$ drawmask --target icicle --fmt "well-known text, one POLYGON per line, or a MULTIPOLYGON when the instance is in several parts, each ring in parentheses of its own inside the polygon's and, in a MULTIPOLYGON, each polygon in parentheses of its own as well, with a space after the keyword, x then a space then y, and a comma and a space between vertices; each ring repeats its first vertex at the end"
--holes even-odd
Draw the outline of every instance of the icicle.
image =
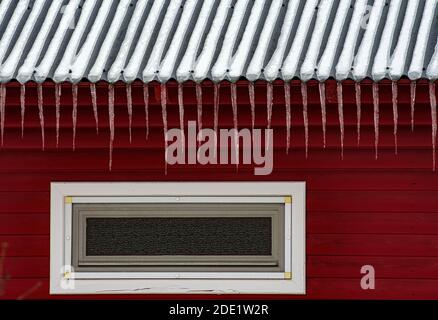
POLYGON ((214 123, 215 141, 214 156, 216 159, 217 155, 217 151, 218 135, 218 126, 219 106, 219 99, 220 83, 214 83, 214 102, 213 100, 214 108, 214 123))
POLYGON ((414 131, 415 119, 415 109, 416 91, 416 81, 411 81, 410 86, 411 105, 411 130, 414 131))
POLYGON ((99 127, 98 112, 97 103, 96 84, 94 83, 90 83, 90 91, 93 109, 94 116, 95 120, 96 128, 96 134, 100 133, 99 132, 99 127))
POLYGON ((1 146, 3 146, 4 141, 4 134, 5 118, 5 114, 6 90, 6 86, 3 82, 0 87, 0 113, 1 133, 1 146))
POLYGON ((284 96, 286 108, 286 153, 289 154, 290 142, 290 131, 292 119, 292 112, 290 102, 290 83, 285 81, 284 86, 284 96))
POLYGON ((75 150, 76 146, 76 134, 77 116, 78 96, 78 86, 77 84, 73 84, 72 87, 73 107, 72 113, 73 133, 73 138, 72 147, 73 151, 75 150))
POLYGON ((232 103, 233 119, 234 128, 237 132, 238 126, 238 120, 237 115, 238 117, 237 110, 237 87, 236 83, 232 83, 231 86, 231 99, 232 103))
POLYGON ((239 151, 238 130, 238 125, 237 96, 237 87, 236 83, 231 83, 231 97, 233 116, 233 121, 235 132, 235 146, 236 168, 238 168, 239 156, 239 151))
POLYGON ((432 129, 432 134, 433 156, 433 171, 437 170, 436 169, 436 151, 437 129, 437 107, 436 94, 436 90, 435 83, 431 81, 429 84, 429 91, 431 107, 432 129))
POLYGON ((181 137, 182 149, 184 152, 185 148, 185 141, 184 122, 184 109, 183 90, 183 83, 178 83, 178 98, 179 114, 179 118, 181 134, 182 135, 181 137))
POLYGON ((38 104, 39 114, 40 124, 41 128, 42 142, 42 150, 46 149, 45 148, 45 131, 44 118, 43 99, 43 91, 42 84, 38 82, 37 87, 38 104))
POLYGON ((397 102, 398 96, 398 91, 397 82, 393 80, 392 85, 392 100, 393 112, 394 130, 393 135, 394 133, 395 153, 397 156, 398 152, 398 136, 397 138, 398 132, 398 104, 397 106, 398 100, 397 102))
POLYGON ((24 128, 25 110, 25 93, 26 89, 25 84, 22 84, 20 87, 20 98, 21 116, 21 137, 23 140, 24 136, 24 128))
POLYGON ((325 83, 321 82, 319 82, 320 104, 321 104, 322 123, 323 137, 323 147, 326 148, 326 98, 325 83))
POLYGON ((214 83, 214 131, 217 138, 218 128, 218 123, 219 105, 219 99, 220 83, 214 83))
POLYGON ((253 129, 254 131, 255 123, 255 91, 254 82, 251 82, 251 80, 248 84, 249 98, 251 109, 252 131, 253 129))
POLYGON ((378 83, 374 82, 373 81, 372 88, 373 96, 374 116, 374 120, 375 140, 375 158, 377 159, 378 158, 378 154, 379 134, 379 90, 378 83))
MULTIPOLYGON (((273 86, 271 82, 267 82, 267 123, 268 121, 267 128, 270 129, 271 129, 272 118, 273 98, 273 86)), ((270 134, 271 131, 268 131, 268 133, 269 137, 268 137, 267 149, 271 148, 269 143, 271 139, 270 134)))
POLYGON ((202 87, 200 83, 196 83, 195 87, 196 91, 196 95, 197 111, 197 118, 198 126, 199 130, 202 130, 202 111, 203 107, 202 102, 202 87))
POLYGON ((286 153, 288 154, 290 146, 291 134, 291 99, 290 88, 290 84, 288 81, 284 82, 285 101, 286 111, 286 126, 287 134, 286 149, 286 153))
POLYGON ((271 82, 267 82, 267 119, 268 124, 267 126, 269 130, 271 127, 272 117, 273 99, 273 86, 271 82))
POLYGON ((132 105, 132 87, 131 83, 128 83, 126 86, 127 104, 127 108, 129 120, 129 140, 131 144, 132 142, 132 110, 133 112, 132 105))
POLYGON ((303 118, 304 122, 305 138, 305 150, 306 160, 308 157, 308 147, 309 135, 308 114, 308 102, 307 87, 307 83, 305 82, 301 82, 301 90, 303 105, 303 118))
POLYGON ((179 115, 180 129, 183 133, 184 131, 184 109, 183 90, 183 83, 178 83, 178 97, 179 115))
MULTIPOLYGON (((161 83, 161 99, 162 115, 163 127, 165 151, 165 155, 166 155, 167 143, 166 139, 167 127, 167 88, 165 83, 161 83)), ((167 159, 165 159, 165 173, 167 176, 167 159)))
POLYGON ((344 154, 344 119, 343 100, 343 91, 342 82, 338 82, 337 85, 337 91, 338 111, 339 120, 341 139, 341 157, 343 160, 344 154))
POLYGON ((115 129, 114 120, 115 116, 114 107, 114 99, 115 101, 114 92, 114 86, 113 84, 109 84, 108 89, 109 90, 108 95, 108 103, 109 119, 110 135, 109 156, 109 168, 110 172, 112 170, 113 152, 113 146, 115 134, 115 129))
POLYGON ((145 116, 146 135, 146 139, 148 139, 149 135, 149 91, 148 84, 144 83, 146 84, 143 84, 143 96, 144 100, 145 116))
POLYGON ((56 125, 56 145, 57 149, 59 145, 59 137, 60 117, 60 106, 61 88, 61 84, 57 83, 55 85, 55 105, 56 125))
POLYGON ((360 82, 355 82, 355 95, 357 111, 357 146, 360 146, 361 134, 361 118, 362 112, 361 93, 361 86, 360 82))
POLYGON ((161 84, 161 100, 162 114, 163 126, 164 136, 166 135, 167 131, 167 88, 165 83, 161 84))

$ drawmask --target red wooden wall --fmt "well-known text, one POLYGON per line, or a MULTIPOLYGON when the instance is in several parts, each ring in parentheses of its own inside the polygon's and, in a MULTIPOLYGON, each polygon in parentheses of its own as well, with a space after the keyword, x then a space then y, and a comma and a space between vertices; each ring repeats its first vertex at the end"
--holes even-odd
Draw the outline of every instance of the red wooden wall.
MULTIPOLYGON (((238 173, 234 166, 173 166, 164 174, 161 110, 158 86, 150 86, 150 118, 151 130, 149 140, 145 141, 144 110, 141 84, 133 85, 134 114, 133 141, 129 145, 125 85, 116 85, 116 135, 112 173, 108 169, 108 127, 107 84, 98 84, 100 132, 96 135, 88 83, 80 84, 76 149, 72 152, 72 106, 71 85, 64 85, 62 94, 60 147, 55 147, 55 111, 54 86, 51 82, 44 86, 44 109, 46 128, 46 151, 41 151, 40 130, 35 85, 27 84, 25 129, 24 140, 20 138, 20 113, 19 84, 7 84, 5 141, 0 151, 0 243, 6 244, 3 271, 0 275, 3 284, 0 299, 66 298, 49 295, 49 186, 51 181, 204 181, 226 180, 307 181, 307 296, 270 297, 293 299, 351 299, 438 298, 438 174, 432 171, 431 116, 427 82, 418 82, 415 131, 411 133, 409 81, 399 83, 399 155, 394 155, 393 125, 390 82, 380 83, 381 116, 379 160, 374 160, 374 136, 371 82, 362 84, 362 140, 359 148, 356 144, 356 111, 353 82, 344 82, 345 123, 345 160, 340 157, 340 141, 335 82, 329 82, 327 88, 328 112, 327 149, 322 148, 321 115, 317 82, 309 82, 309 105, 310 143, 309 158, 305 160, 302 103, 299 82, 292 82, 292 150, 285 154, 285 114, 283 84, 275 83, 273 120, 274 136, 274 172, 268 176, 253 176, 253 166, 240 166, 238 173), (376 289, 365 291, 360 288, 360 267, 367 264, 374 265, 376 272, 376 289)), ((238 85, 239 126, 250 128, 251 121, 247 84, 241 81, 238 85)), ((233 128, 229 85, 222 84, 220 99, 220 127, 233 128)), ((266 127, 266 84, 261 82, 256 84, 256 126, 266 127)), ((203 88, 204 127, 213 127, 212 84, 206 83, 203 88)), ((195 90, 193 84, 185 84, 184 94, 186 120, 196 120, 195 90)), ((169 128, 178 127, 178 110, 175 84, 169 84, 169 101, 168 108, 169 128)), ((161 296, 140 295, 136 296, 115 296, 119 298, 165 298, 161 296)), ((170 298, 213 298, 217 296, 194 295, 170 298)), ((237 296, 219 296, 223 299, 237 296)))

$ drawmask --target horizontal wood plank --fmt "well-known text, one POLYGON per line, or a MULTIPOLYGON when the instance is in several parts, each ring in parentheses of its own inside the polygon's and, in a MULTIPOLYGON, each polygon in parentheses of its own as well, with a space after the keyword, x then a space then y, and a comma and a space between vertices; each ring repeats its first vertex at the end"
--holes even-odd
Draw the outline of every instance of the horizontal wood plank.
MULTIPOLYGON (((162 127, 156 127, 150 128, 148 141, 145 138, 146 132, 144 123, 132 128, 132 142, 129 141, 129 126, 115 126, 115 147, 125 149, 143 149, 151 152, 164 150, 164 143, 162 127)), ((6 128, 4 136, 4 144, 0 152, 19 150, 32 152, 41 148, 41 130, 39 125, 33 128, 26 128, 24 138, 21 137, 21 128, 6 128)), ((405 153, 414 152, 420 148, 432 154, 431 124, 426 126, 418 127, 414 133, 407 129, 403 130, 399 129, 398 137, 399 157, 393 158, 401 162, 405 153)), ((85 128, 77 128, 76 135, 76 150, 107 149, 109 141, 109 129, 100 127, 100 133, 96 134, 95 124, 85 128)), ((375 137, 374 128, 362 126, 360 147, 358 146, 357 139, 356 125, 345 128, 344 148, 353 152, 364 150, 369 152, 370 156, 374 156, 375 137)), ((61 152, 69 152, 72 148, 72 140, 73 132, 71 126, 67 128, 62 128, 59 133, 59 146, 56 145, 56 133, 53 127, 45 128, 46 142, 46 149, 61 152)), ((276 149, 275 159, 283 157, 288 157, 286 153, 286 128, 284 124, 273 128, 273 144, 276 149)), ((394 137, 392 125, 380 126, 379 148, 384 153, 387 149, 394 154, 394 137)), ((300 125, 291 127, 290 154, 295 155, 297 150, 303 150, 305 146, 304 128, 300 125)), ((340 150, 340 129, 336 124, 327 128, 326 139, 326 150, 340 150)), ((309 149, 323 149, 323 132, 319 126, 309 127, 309 149)), ((180 127, 178 122, 168 123, 170 129, 180 127)), ((230 148, 232 142, 224 141, 220 146, 230 148)), ((250 124, 243 124, 240 128, 250 128, 250 124)), ((231 130, 232 126, 218 129, 231 130)), ((204 128, 211 124, 204 122, 204 128)), ((262 146, 266 143, 263 135, 262 146)), ((241 147, 249 148, 241 142, 241 147)), ((189 136, 185 125, 186 137, 189 136)), ((250 140, 251 144, 255 142, 250 140)))
MULTIPOLYGON (((315 170, 385 170, 389 171, 398 170, 407 170, 411 169, 428 171, 432 175, 438 174, 432 171, 432 150, 419 149, 412 152, 401 152, 398 156, 394 154, 394 148, 379 151, 379 158, 375 160, 374 149, 365 150, 353 148, 344 151, 344 160, 341 160, 341 153, 339 148, 323 150, 315 148, 309 150, 309 156, 306 160, 304 148, 300 149, 295 149, 286 156, 285 150, 279 150, 273 155, 274 163, 273 171, 286 169, 315 170)), ((68 172, 83 170, 85 168, 91 172, 100 171, 108 172, 109 151, 104 149, 98 150, 92 149, 60 152, 55 150, 41 151, 41 146, 36 146, 32 152, 20 150, 13 151, 9 150, 0 151, 0 173, 16 171, 24 171, 37 172, 41 170, 64 170, 68 172)), ((162 176, 164 178, 164 148, 154 150, 125 148, 121 150, 115 146, 113 157, 113 171, 128 170, 142 170, 163 169, 162 176)), ((209 164, 204 166, 196 165, 178 164, 180 165, 169 166, 169 174, 182 170, 215 170, 211 172, 211 179, 221 178, 219 172, 224 169, 235 168, 234 164, 209 164)), ((253 164, 247 165, 241 164, 238 168, 254 168, 253 164)), ((260 176, 259 179, 268 179, 270 176, 260 176)), ((251 175, 255 175, 252 170, 251 175)))
MULTIPOLYGON (((306 219, 307 223, 306 230, 309 235, 314 234, 387 234, 385 235, 397 234, 438 235, 438 212, 433 213, 413 212, 371 212, 367 213, 359 212, 318 212, 308 211, 306 219)), ((0 235, 49 235, 50 231, 50 217, 49 213, 0 213, 0 235)))
MULTIPOLYGON (((307 255, 324 255, 343 256, 347 255, 356 256, 395 256, 418 257, 438 257, 438 235, 432 235, 376 234, 307 234, 307 255)), ((0 243, 7 243, 8 248, 5 256, 49 256, 49 235, 0 235, 0 243)))
MULTIPOLYGON (((362 191, 360 192, 349 190, 347 191, 309 191, 307 194, 307 210, 311 211, 363 212, 375 211, 380 212, 384 211, 389 212, 436 212, 438 207, 438 191, 388 191, 384 192, 376 191, 362 191)), ((0 192, 0 212, 6 213, 23 212, 35 212, 44 213, 49 212, 50 198, 49 190, 42 192, 0 192)))
MULTIPOLYGON (((374 267, 375 273, 377 279, 438 279, 438 257, 393 257, 371 256, 307 256, 307 276, 309 279, 318 278, 340 278, 338 279, 352 278, 360 279, 362 275, 360 271, 363 265, 370 265, 374 267)), ((6 257, 4 260, 3 278, 10 279, 35 278, 49 278, 49 257, 6 257)))
MULTIPOLYGON (((438 280, 434 279, 377 279, 375 290, 363 290, 360 286, 360 279, 354 279, 312 278, 307 280, 307 291, 305 296, 301 295, 238 295, 239 299, 285 299, 289 300, 298 299, 438 299, 438 294, 436 288, 438 285, 438 280)), ((184 300, 217 299, 217 295, 158 295, 148 294, 122 295, 118 294, 110 295, 49 295, 49 282, 47 278, 38 278, 34 279, 11 279, 6 282, 3 294, 2 299, 101 299, 171 299, 184 300)), ((220 299, 236 299, 236 295, 222 295, 220 299)))
MULTIPOLYGON (((436 181, 436 175, 429 171, 400 171, 396 172, 382 171, 362 171, 358 170, 330 171, 319 170, 303 172, 299 169, 275 170, 269 177, 276 181, 306 181, 306 187, 308 191, 322 190, 327 191, 345 190, 368 191, 378 190, 407 191, 438 191, 438 185, 436 181)), ((50 190, 50 182, 59 181, 136 181, 163 180, 162 170, 138 170, 140 171, 130 170, 109 173, 100 171, 90 172, 86 168, 73 172, 61 172, 49 169, 41 172, 13 171, 0 173, 0 192, 38 192, 50 190)), ((177 175, 178 180, 191 181, 205 181, 212 180, 213 173, 201 169, 189 171, 180 170, 177 175)), ((225 180, 252 181, 261 181, 260 177, 248 174, 251 169, 242 170, 237 176, 235 168, 227 170, 221 170, 221 175, 225 180)), ((174 179, 174 174, 167 178, 174 179)))

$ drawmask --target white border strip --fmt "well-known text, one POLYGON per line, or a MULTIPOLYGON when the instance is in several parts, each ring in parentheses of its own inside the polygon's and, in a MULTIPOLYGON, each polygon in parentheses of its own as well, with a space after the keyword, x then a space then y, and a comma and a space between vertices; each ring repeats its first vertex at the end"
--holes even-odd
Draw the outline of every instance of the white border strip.
POLYGON ((204 197, 188 197, 184 196, 180 197, 158 197, 154 196, 148 197, 112 197, 72 197, 72 202, 75 203, 284 203, 284 197, 204 197))
POLYGON ((134 293, 139 294, 150 293, 163 294, 206 293, 210 294, 229 293, 264 294, 305 294, 305 182, 210 182, 202 183, 164 182, 153 182, 151 183, 51 183, 51 248, 50 271, 50 294, 69 294, 134 293), (74 279, 74 272, 70 275, 74 282, 74 287, 63 287, 65 264, 64 257, 68 249, 64 245, 66 237, 65 228, 70 230, 71 226, 66 226, 65 197, 71 197, 75 199, 88 196, 107 197, 115 196, 120 197, 152 197, 169 196, 170 194, 174 197, 193 195, 200 196, 227 197, 268 197, 272 196, 277 197, 291 196, 293 200, 291 205, 292 213, 290 219, 291 231, 286 233, 291 235, 291 247, 289 251, 291 263, 290 278, 285 274, 280 278, 266 279, 266 274, 256 273, 262 278, 254 279, 242 279, 240 274, 236 273, 236 278, 222 279, 189 279, 178 277, 167 279, 158 278, 150 279, 128 279, 119 274, 117 279, 113 278, 103 279, 74 279))

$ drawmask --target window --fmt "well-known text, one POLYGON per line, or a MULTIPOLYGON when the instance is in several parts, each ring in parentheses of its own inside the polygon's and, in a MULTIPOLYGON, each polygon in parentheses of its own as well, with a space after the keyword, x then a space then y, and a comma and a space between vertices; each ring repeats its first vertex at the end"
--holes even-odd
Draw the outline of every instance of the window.
MULTIPOLYGON (((200 198, 186 197, 177 199, 159 198, 155 197, 151 199, 126 198, 125 201, 143 201, 138 203, 93 204, 87 203, 72 203, 72 249, 72 266, 76 272, 119 271, 203 271, 214 271, 219 273, 216 277, 225 276, 224 271, 279 271, 284 271, 284 229, 285 209, 283 203, 247 204, 252 198, 237 198, 232 200, 245 203, 220 203, 227 199, 209 198, 212 203, 198 203, 200 198), (155 203, 143 203, 151 200, 155 203)), ((76 201, 89 201, 89 198, 76 198, 76 201)))
POLYGON ((296 293, 304 293, 305 256, 304 217, 305 183, 175 183, 52 183, 51 209, 51 294, 102 293, 296 293))

